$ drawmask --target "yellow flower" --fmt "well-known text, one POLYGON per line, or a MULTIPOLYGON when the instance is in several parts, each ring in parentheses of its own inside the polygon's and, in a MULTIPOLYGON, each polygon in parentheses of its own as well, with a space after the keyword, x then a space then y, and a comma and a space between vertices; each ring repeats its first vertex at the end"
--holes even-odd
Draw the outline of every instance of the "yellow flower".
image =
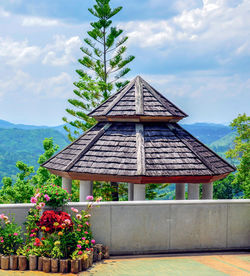
POLYGON ((44 226, 41 227, 42 230, 46 230, 46 227, 44 226))
POLYGON ((61 232, 58 232, 58 235, 61 236, 63 235, 63 232, 59 231, 61 232))
POLYGON ((84 254, 83 257, 84 260, 87 260, 88 259, 88 255, 86 254, 84 254))
POLYGON ((88 244, 89 244, 89 240, 86 240, 85 243, 88 244))
POLYGON ((54 245, 60 245, 60 241, 55 241, 54 245))
POLYGON ((55 225, 55 227, 59 225, 58 221, 57 223, 56 221, 53 225, 54 227, 55 225))

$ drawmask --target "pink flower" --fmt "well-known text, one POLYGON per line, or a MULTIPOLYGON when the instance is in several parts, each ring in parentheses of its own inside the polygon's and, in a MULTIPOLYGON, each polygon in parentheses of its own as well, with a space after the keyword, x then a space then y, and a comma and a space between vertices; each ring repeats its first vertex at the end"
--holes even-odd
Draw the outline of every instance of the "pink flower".
POLYGON ((89 248, 86 248, 87 251, 89 251, 89 248))
POLYGON ((78 213, 78 210, 76 208, 72 207, 71 206, 71 210, 76 213, 78 213))
POLYGON ((14 232, 16 233, 13 233, 14 236, 18 236, 18 233, 14 232))
POLYGON ((80 249, 83 247, 79 244, 77 244, 77 247, 80 249))
POLYGON ((93 200, 93 196, 89 195, 86 197, 86 200, 93 200))
POLYGON ((82 240, 86 240, 86 238, 84 237, 82 237, 82 240))
POLYGON ((4 219, 5 214, 4 216, 4 214, 0 214, 0 219, 4 219))
POLYGON ((82 253, 84 252, 80 251, 79 250, 78 255, 82 255, 82 253))
POLYGON ((36 208, 38 210, 42 209, 41 208, 40 205, 37 205, 36 208))
POLYGON ((85 222, 86 225, 89 226, 89 222, 85 222))
POLYGON ((40 197, 42 195, 39 193, 38 192, 35 196, 35 198, 40 197))
POLYGON ((95 244, 95 240, 93 238, 91 241, 92 244, 95 244))
POLYGON ((43 202, 42 202, 38 205, 42 208, 45 207, 45 203, 43 202))
POLYGON ((82 219, 82 215, 81 214, 77 214, 76 217, 77 219, 81 220, 82 219))
POLYGON ((68 224, 68 225, 72 222, 68 219, 67 218, 64 222, 66 223, 64 224, 68 224))
POLYGON ((46 193, 44 196, 47 202, 48 200, 49 202, 50 198, 46 193))
POLYGON ((91 214, 88 214, 83 217, 87 218, 91 217, 91 214))
POLYGON ((31 234, 30 233, 30 237, 33 237, 35 235, 31 234))
POLYGON ((1 240, 0 242, 3 243, 4 241, 5 240, 1 240))
POLYGON ((88 232, 86 231, 83 233, 88 234, 88 232))
POLYGON ((36 197, 32 197, 30 201, 32 202, 30 203, 36 203, 37 202, 37 198, 36 197))

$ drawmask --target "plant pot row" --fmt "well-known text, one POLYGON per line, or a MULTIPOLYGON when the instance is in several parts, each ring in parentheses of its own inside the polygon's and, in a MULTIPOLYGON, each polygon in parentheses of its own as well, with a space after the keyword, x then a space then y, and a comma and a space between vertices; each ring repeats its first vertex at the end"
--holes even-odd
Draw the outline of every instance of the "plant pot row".
POLYGON ((73 273, 77 273, 86 270, 92 266, 93 262, 99 261, 104 258, 109 258, 109 252, 108 247, 104 247, 101 243, 94 246, 93 251, 94 252, 90 251, 87 259, 79 259, 75 260, 65 259, 54 259, 50 258, 33 256, 29 256, 29 261, 26 256, 19 256, 15 255, 7 256, 0 256, 0 268, 4 270, 18 270, 23 271, 28 269, 33 271, 37 270, 42 271, 48 273, 50 272, 55 273, 59 272, 62 273, 66 273, 70 272, 73 273))

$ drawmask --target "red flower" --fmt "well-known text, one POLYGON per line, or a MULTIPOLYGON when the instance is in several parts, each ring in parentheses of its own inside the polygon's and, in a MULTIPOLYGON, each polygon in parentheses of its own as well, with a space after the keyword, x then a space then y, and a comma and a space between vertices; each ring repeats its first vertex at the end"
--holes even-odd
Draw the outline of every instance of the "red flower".
POLYGON ((71 231, 73 228, 73 223, 70 216, 66 212, 58 211, 45 211, 42 215, 38 223, 36 225, 40 227, 45 226, 47 232, 52 233, 56 231, 64 228, 62 225, 63 224, 65 220, 69 220, 69 222, 66 227, 70 229, 71 231), (59 223, 59 225, 55 227, 54 224, 55 222, 59 223))
POLYGON ((45 240, 44 236, 43 238, 42 236, 41 240, 45 240))

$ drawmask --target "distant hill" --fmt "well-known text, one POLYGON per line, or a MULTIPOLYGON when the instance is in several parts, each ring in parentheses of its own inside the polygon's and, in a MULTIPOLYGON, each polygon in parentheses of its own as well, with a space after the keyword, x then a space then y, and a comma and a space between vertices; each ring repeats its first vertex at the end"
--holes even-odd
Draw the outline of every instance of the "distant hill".
MULTIPOLYGON (((63 127, 65 125, 61 125, 53 127, 18 124, 14 124, 0 119, 0 183, 3 176, 11 176, 16 174, 17 172, 15 165, 18 160, 22 161, 37 168, 38 166, 37 162, 38 158, 43 152, 43 148, 42 143, 45 138, 54 137, 54 143, 59 145, 60 149, 64 148, 69 142, 66 136, 66 133, 63 127)), ((222 156, 232 145, 232 141, 235 136, 230 127, 221 124, 203 123, 196 123, 194 124, 181 124, 184 128, 204 143, 211 146, 211 148, 222 156)))
POLYGON ((37 161, 39 156, 44 152, 43 147, 43 142, 44 138, 48 138, 53 137, 55 144, 59 145, 60 149, 64 147, 69 143, 67 139, 63 134, 56 130, 48 128, 36 129, 30 129, 4 128, 6 129, 0 128, 0 183, 2 178, 2 177, 15 175, 18 171, 15 165, 17 161, 22 161, 37 168, 39 167, 37 161))
POLYGON ((220 139, 228 134, 233 132, 231 128, 231 127, 223 125, 224 124, 203 123, 196 123, 192 124, 182 124, 180 125, 184 128, 194 136, 200 140, 204 143, 208 145, 220 139))

